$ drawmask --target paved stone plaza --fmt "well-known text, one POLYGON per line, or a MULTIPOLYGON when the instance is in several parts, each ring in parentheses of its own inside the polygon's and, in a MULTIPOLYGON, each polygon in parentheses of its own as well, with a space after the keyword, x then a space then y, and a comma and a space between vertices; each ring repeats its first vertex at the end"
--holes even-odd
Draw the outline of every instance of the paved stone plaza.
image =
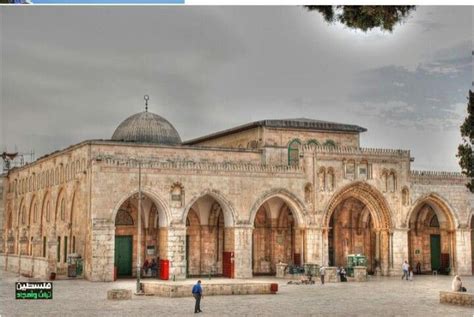
MULTIPOLYGON (((291 316, 312 315, 337 316, 473 316, 474 312, 472 308, 439 304, 439 290, 450 290, 451 276, 417 276, 413 282, 402 281, 398 278, 391 277, 375 278, 366 283, 334 283, 323 285, 286 285, 286 281, 273 279, 261 279, 281 282, 278 295, 216 296, 204 297, 202 304, 203 315, 270 316, 291 316)), ((54 282, 54 300, 48 301, 14 300, 14 282, 29 280, 23 277, 19 278, 15 274, 1 271, 0 315, 5 316, 177 316, 192 315, 194 300, 190 298, 166 298, 147 296, 133 296, 132 300, 120 301, 111 301, 106 299, 107 290, 114 288, 123 288, 134 289, 135 281, 131 279, 114 282, 91 282, 83 280, 73 281, 63 280, 54 282)), ((474 276, 463 277, 464 285, 471 291, 474 287, 474 276)), ((204 291, 207 280, 203 279, 204 291)))

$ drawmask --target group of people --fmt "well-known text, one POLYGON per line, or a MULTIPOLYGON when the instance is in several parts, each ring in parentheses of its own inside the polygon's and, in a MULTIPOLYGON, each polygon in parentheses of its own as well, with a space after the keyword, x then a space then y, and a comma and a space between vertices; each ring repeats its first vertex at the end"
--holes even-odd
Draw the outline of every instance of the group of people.
MULTIPOLYGON (((452 282, 452 291, 457 292, 466 292, 467 290, 462 284, 462 283, 461 279, 459 275, 455 275, 455 276, 452 282)), ((413 280, 413 270, 410 265, 406 260, 402 265, 402 272, 403 270, 402 281, 405 277, 406 280, 413 280)), ((417 274, 421 273, 420 264, 418 261, 417 268, 417 274)))
POLYGON ((156 277, 157 270, 158 266, 157 262, 154 257, 150 263, 148 259, 145 259, 143 266, 143 271, 145 276, 148 276, 149 271, 151 271, 151 275, 152 277, 156 277))

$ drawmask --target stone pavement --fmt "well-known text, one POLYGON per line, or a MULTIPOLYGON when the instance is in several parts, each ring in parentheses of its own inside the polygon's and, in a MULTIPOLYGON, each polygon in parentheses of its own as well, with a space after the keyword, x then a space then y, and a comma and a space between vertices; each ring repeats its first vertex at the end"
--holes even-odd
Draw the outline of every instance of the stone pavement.
MULTIPOLYGON (((470 308, 439 304, 439 290, 450 290, 451 276, 416 276, 414 281, 403 281, 398 278, 373 278, 367 283, 331 283, 324 285, 287 285, 285 280, 266 278, 255 280, 276 281, 280 282, 278 295, 204 296, 202 303, 203 315, 214 316, 365 316, 470 316, 474 316, 474 310, 470 308)), ((135 280, 120 280, 116 282, 101 283, 82 280, 66 280, 54 281, 54 300, 14 300, 14 282, 33 280, 0 270, 0 316, 138 316, 142 317, 155 316, 193 316, 194 300, 191 298, 168 298, 145 296, 133 296, 132 300, 120 301, 107 301, 107 290, 115 288, 135 289, 135 280)), ((463 276, 463 282, 468 290, 474 290, 474 276, 463 276)), ((202 278, 204 291, 208 280, 202 278)))

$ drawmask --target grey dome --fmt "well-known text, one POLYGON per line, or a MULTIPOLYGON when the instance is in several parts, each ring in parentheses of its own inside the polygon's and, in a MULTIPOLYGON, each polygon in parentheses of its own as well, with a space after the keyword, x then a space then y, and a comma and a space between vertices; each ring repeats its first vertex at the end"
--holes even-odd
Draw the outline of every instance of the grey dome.
POLYGON ((129 117, 120 124, 115 131, 111 139, 117 141, 152 143, 168 145, 174 145, 181 144, 181 139, 178 133, 171 123, 159 115, 145 111, 136 114, 129 117))

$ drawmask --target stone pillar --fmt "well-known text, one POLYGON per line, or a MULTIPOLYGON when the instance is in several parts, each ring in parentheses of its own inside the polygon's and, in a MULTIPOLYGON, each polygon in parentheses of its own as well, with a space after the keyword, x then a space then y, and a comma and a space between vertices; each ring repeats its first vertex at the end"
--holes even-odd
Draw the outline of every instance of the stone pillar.
POLYGON ((180 280, 186 279, 186 227, 183 225, 174 225, 168 228, 167 233, 167 255, 166 257, 170 262, 169 272, 171 280, 175 279, 180 280))
POLYGON ((322 228, 320 235, 321 247, 320 246, 321 250, 320 259, 321 259, 319 264, 322 266, 327 266, 329 265, 328 252, 328 232, 329 228, 322 228))
POLYGON ((113 281, 114 271, 115 230, 114 222, 112 220, 104 218, 92 218, 91 252, 91 270, 90 281, 113 281))
POLYGON ((377 267, 374 268, 374 269, 377 275, 379 273, 379 269, 381 269, 381 258, 380 253, 381 255, 380 248, 380 231, 379 229, 375 229, 375 258, 377 263, 377 267))
POLYGON ((253 243, 252 239, 253 227, 249 225, 247 226, 240 226, 234 228, 234 240, 235 244, 234 253, 234 278, 252 278, 252 251, 253 243))
POLYGON ((354 278, 356 282, 363 282, 367 281, 367 267, 363 266, 355 266, 354 269, 354 278))
POLYGON ((456 271, 454 272, 451 271, 451 274, 467 275, 471 275, 472 271, 471 244, 471 230, 467 227, 463 227, 455 230, 455 242, 456 248, 453 253, 455 254, 455 265, 456 271))
POLYGON ((52 272, 57 273, 57 239, 55 230, 53 227, 49 233, 48 237, 47 246, 48 250, 47 252, 48 270, 48 274, 52 272))
POLYGON ((332 283, 339 282, 337 272, 337 267, 326 267, 325 272, 325 282, 332 283))
POLYGON ((305 231, 305 249, 304 251, 305 255, 306 263, 315 264, 321 264, 321 229, 312 227, 308 227, 305 231))
POLYGON ((392 276, 401 274, 402 265, 406 259, 407 262, 409 258, 408 251, 408 233, 409 229, 403 228, 394 228, 392 236, 393 252, 393 265, 392 263, 393 269, 392 267, 388 274, 392 276))
POLYGON ((380 245, 381 265, 382 275, 388 275, 389 273, 389 234, 388 229, 382 229, 380 233, 380 245))

